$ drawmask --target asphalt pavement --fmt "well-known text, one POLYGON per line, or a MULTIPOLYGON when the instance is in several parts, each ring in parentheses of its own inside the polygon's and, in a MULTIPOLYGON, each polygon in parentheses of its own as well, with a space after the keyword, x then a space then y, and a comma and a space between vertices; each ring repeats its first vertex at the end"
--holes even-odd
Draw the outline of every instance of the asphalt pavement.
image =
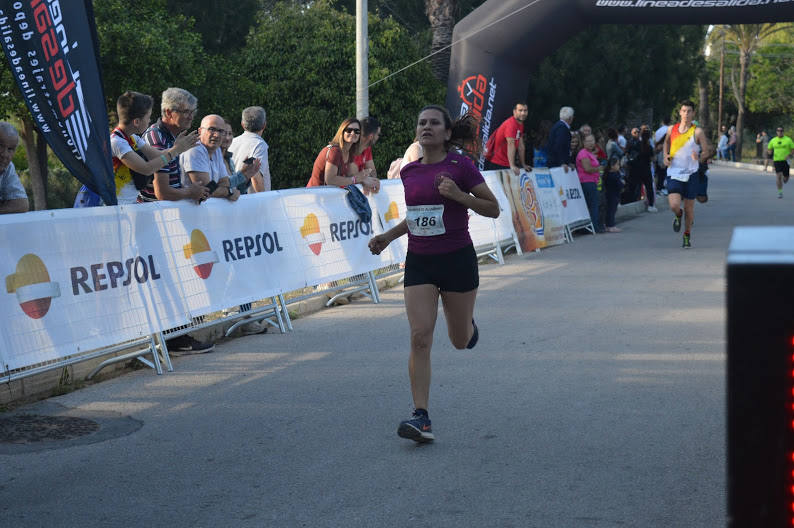
POLYGON ((94 420, 102 426, 93 437, 0 449, 0 517, 4 526, 333 527, 502 527, 543 528, 660 527, 711 528, 725 526, 725 258, 733 227, 741 225, 791 225, 794 221, 794 182, 778 200, 772 173, 713 167, 707 204, 697 204, 691 250, 681 249, 681 234, 672 232, 670 212, 646 213, 621 223, 622 234, 577 235, 573 243, 522 256, 511 255, 504 266, 484 263, 475 311, 481 338, 475 350, 457 351, 449 344, 441 310, 435 334, 430 412, 436 443, 420 446, 396 436, 396 427, 412 411, 407 372, 408 330, 400 287, 382 292, 379 306, 363 299, 295 320, 292 334, 271 333, 225 341, 211 354, 174 358, 175 372, 156 377, 148 368, 14 411, 25 414, 65 413, 94 420), (128 424, 107 432, 102 419, 128 424))

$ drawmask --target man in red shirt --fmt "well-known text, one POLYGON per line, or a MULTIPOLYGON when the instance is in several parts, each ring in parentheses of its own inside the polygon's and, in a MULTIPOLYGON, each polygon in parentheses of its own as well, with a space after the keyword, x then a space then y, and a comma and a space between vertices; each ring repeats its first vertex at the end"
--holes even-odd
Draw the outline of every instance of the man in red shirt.
POLYGON ((514 105, 513 116, 504 121, 493 134, 493 141, 488 140, 493 149, 493 154, 488 153, 485 169, 490 170, 511 169, 517 176, 520 172, 520 168, 516 163, 516 151, 518 154, 520 165, 528 172, 532 168, 526 164, 525 145, 523 138, 524 132, 524 122, 528 114, 528 107, 524 102, 519 102, 514 105))

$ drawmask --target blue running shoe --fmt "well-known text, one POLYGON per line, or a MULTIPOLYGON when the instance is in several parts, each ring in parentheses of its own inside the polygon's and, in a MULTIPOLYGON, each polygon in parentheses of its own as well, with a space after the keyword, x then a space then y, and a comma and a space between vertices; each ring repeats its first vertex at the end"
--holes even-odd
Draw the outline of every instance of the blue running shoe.
POLYGON ((678 216, 675 216, 673 222, 673 228, 674 232, 679 232, 681 228, 681 221, 682 215, 678 216))
POLYGON ((468 349, 473 349, 476 345, 478 341, 479 337, 478 327, 477 326, 473 319, 472 321, 473 327, 473 333, 471 338, 469 342, 466 347, 468 349))
POLYGON ((691 242, 690 235, 685 233, 683 236, 682 248, 686 249, 690 249, 691 247, 691 242))
POLYGON ((400 437, 412 440, 418 443, 429 443, 434 441, 434 436, 432 433, 431 422, 427 414, 414 412, 411 419, 400 422, 397 433, 400 437))

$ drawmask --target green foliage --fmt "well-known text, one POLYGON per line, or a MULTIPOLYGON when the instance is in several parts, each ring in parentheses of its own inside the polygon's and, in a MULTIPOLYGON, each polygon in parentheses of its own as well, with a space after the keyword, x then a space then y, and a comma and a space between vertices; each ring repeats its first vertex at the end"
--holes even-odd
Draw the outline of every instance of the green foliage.
MULTIPOLYGON (((202 47, 200 35, 192 30, 192 23, 182 15, 171 13, 166 7, 165 0, 99 0, 93 5, 100 47, 100 64, 103 74, 104 90, 110 115, 115 114, 115 103, 119 95, 128 90, 133 90, 151 95, 155 100, 153 115, 159 114, 159 97, 163 90, 171 86, 183 87, 194 93, 192 87, 204 87, 207 76, 206 55, 202 47)), ((111 118, 111 126, 117 120, 111 118)))
POLYGON ((167 0, 168 11, 181 13, 192 19, 197 33, 201 36, 203 47, 210 54, 223 53, 239 49, 245 43, 245 38, 256 17, 261 1, 257 0, 236 0, 232 2, 225 0, 167 0))
POLYGON ((590 27, 574 37, 541 63, 531 74, 528 100, 530 113, 528 123, 536 123, 542 119, 557 120, 559 107, 566 105, 574 107, 577 121, 581 123, 586 121, 595 127, 613 126, 625 120, 627 114, 651 108, 655 118, 669 114, 678 101, 691 95, 698 71, 704 67, 701 55, 706 28, 699 26, 646 26, 602 25, 590 27))
MULTIPOLYGON (((354 17, 334 9, 326 2, 319 1, 306 8, 287 3, 277 4, 271 12, 262 15, 239 56, 238 71, 240 76, 262 87, 261 99, 249 102, 262 104, 268 112, 268 127, 264 135, 270 146, 270 162, 274 188, 297 187, 307 183, 316 154, 330 141, 341 121, 355 113, 355 34, 354 17)), ((413 139, 415 114, 423 104, 443 101, 444 87, 434 80, 427 65, 422 63, 370 89, 370 114, 378 117, 382 124, 383 136, 376 149, 376 162, 380 173, 384 174, 391 159, 400 156, 413 139)), ((371 82, 378 80, 421 57, 409 33, 392 19, 383 20, 373 16, 369 22, 370 49, 369 68, 371 82)))

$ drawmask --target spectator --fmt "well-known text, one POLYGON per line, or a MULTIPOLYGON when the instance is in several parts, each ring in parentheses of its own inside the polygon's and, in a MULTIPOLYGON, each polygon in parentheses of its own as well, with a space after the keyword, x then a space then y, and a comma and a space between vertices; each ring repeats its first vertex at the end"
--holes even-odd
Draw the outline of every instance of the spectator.
POLYGON ((28 198, 17 174, 12 160, 19 143, 19 136, 15 127, 8 122, 2 121, 0 125, 0 214, 21 213, 27 212, 29 208, 28 198))
MULTIPOLYGON (((624 185, 621 170, 621 158, 617 156, 613 156, 608 159, 604 177, 604 184, 606 199, 605 232, 616 233, 621 232, 621 229, 616 227, 615 217, 617 208, 620 201, 621 192, 624 185)), ((618 132, 614 131, 616 137, 618 132)))
MULTIPOLYGON (((597 137, 596 139, 595 148, 595 152, 600 165, 605 165, 607 157, 605 152, 599 144, 597 137)), ((579 134, 581 138, 583 138, 591 134, 595 136, 593 133, 592 128, 589 124, 583 124, 579 130, 579 134)))
POLYGON ((618 144, 624 152, 627 150, 628 142, 626 137, 627 129, 627 125, 622 125, 618 127, 618 144))
MULTIPOLYGON (((380 124, 376 118, 370 116, 362 119, 360 122, 362 129, 362 136, 360 142, 361 154, 354 156, 353 161, 349 168, 349 173, 356 175, 357 181, 363 180, 366 176, 371 176, 378 180, 372 152, 372 148, 377 142, 381 133, 381 128, 380 124)), ((374 192, 378 192, 380 184, 379 180, 374 192)))
POLYGON ((486 170, 495 170, 510 169, 517 176, 522 168, 528 171, 532 169, 526 162, 526 146, 523 140, 524 130, 524 122, 528 114, 528 106, 522 102, 517 102, 513 108, 513 115, 503 122, 488 140, 488 149, 493 151, 487 153, 486 170), (516 152, 520 163, 520 168, 516 163, 516 152))
POLYGON ((361 183, 365 189, 374 190, 378 185, 377 179, 367 175, 360 182, 355 175, 348 176, 349 165, 355 155, 360 152, 360 144, 361 126, 359 120, 355 118, 347 118, 342 122, 330 143, 320 151, 314 163, 312 174, 307 187, 330 185, 345 187, 352 184, 361 183))
POLYGON ((199 146, 181 155, 179 160, 183 187, 188 188, 197 185, 209 188, 210 192, 209 197, 224 198, 233 201, 239 200, 240 191, 230 186, 230 180, 221 149, 221 144, 226 134, 225 122, 221 116, 212 114, 203 117, 199 131, 199 146))
POLYGON ((230 187, 239 189, 241 195, 247 194, 252 180, 252 176, 259 174, 259 166, 260 160, 254 159, 249 163, 244 163, 243 168, 245 172, 241 171, 235 171, 232 159, 232 153, 228 150, 233 140, 234 135, 231 123, 225 119, 224 127, 226 132, 223 140, 221 144, 221 150, 230 180, 230 187), (249 166, 255 165, 254 170, 249 166))
POLYGON ((632 139, 630 149, 632 161, 630 163, 630 175, 632 182, 629 184, 635 186, 633 193, 633 201, 640 200, 642 186, 645 187, 646 198, 648 201, 648 212, 657 212, 658 210, 655 206, 655 195, 651 171, 651 164, 653 157, 653 148, 650 142, 651 132, 647 127, 642 130, 639 140, 632 139))
POLYGON ((763 129, 758 135, 756 140, 757 148, 757 156, 759 164, 763 161, 764 167, 765 172, 769 164, 768 145, 770 139, 767 133, 763 129))
POLYGON ((241 135, 234 138, 228 150, 232 153, 232 161, 236 172, 243 172, 245 159, 254 158, 259 161, 257 173, 250 180, 250 186, 248 190, 252 192, 259 192, 270 191, 272 187, 268 156, 268 145, 261 136, 266 128, 266 112, 262 107, 256 106, 246 107, 242 112, 241 125, 244 131, 241 135))
MULTIPOLYGON (((173 147, 178 136, 193 135, 197 132, 189 134, 184 133, 191 125, 197 110, 197 98, 184 89, 172 87, 163 92, 161 98, 161 116, 156 123, 148 128, 143 137, 146 143, 158 150, 167 150, 173 147)), ((194 200, 198 203, 207 198, 210 190, 199 184, 183 188, 180 171, 180 156, 177 156, 157 172, 138 196, 138 202, 162 201, 176 201, 184 199, 194 200)), ((211 352, 215 345, 211 342, 201 342, 188 335, 182 335, 166 341, 167 348, 175 354, 195 354, 211 352)))
POLYGON ((582 147, 582 138, 581 134, 577 131, 571 132, 570 149, 570 158, 574 160, 582 147))
POLYGON ((138 136, 144 133, 149 126, 153 103, 151 96, 128 90, 117 99, 118 126, 111 133, 110 142, 116 187, 117 200, 119 205, 136 203, 139 189, 145 187, 149 177, 184 152, 196 146, 197 133, 188 134, 182 133, 178 135, 173 146, 166 150, 158 150, 147 144, 138 136), (141 176, 147 177, 143 181, 139 181, 141 176), (137 176, 139 182, 134 181, 137 176))
POLYGON ((559 114, 560 120, 552 126, 546 148, 547 154, 547 163, 550 168, 563 167, 566 173, 570 169, 573 164, 571 160, 571 126, 574 116, 574 109, 566 106, 561 108, 559 114))
POLYGON ((738 137, 736 131, 735 126, 731 126, 728 131, 728 143, 727 148, 728 158, 735 163, 736 159, 736 145, 738 137))
POLYGON ((608 159, 616 156, 621 162, 625 154, 621 148, 618 143, 618 134, 617 129, 611 128, 607 130, 607 137, 608 139, 606 147, 606 152, 608 159))
POLYGON ((538 127, 529 137, 531 144, 533 155, 533 159, 532 166, 536 168, 541 168, 548 167, 548 153, 546 148, 552 123, 548 120, 543 120, 539 123, 538 127))
POLYGON ((669 116, 662 119, 662 124, 655 132, 653 137, 654 153, 655 151, 654 162, 654 172, 656 184, 656 190, 657 194, 661 194, 664 188, 666 176, 666 165, 664 164, 663 151, 664 142, 670 122, 669 116))
MULTIPOLYGON (((156 123, 150 126, 143 135, 143 140, 149 145, 160 151, 169 150, 174 146, 178 136, 193 136, 197 133, 186 134, 185 132, 190 126, 197 110, 197 99, 187 91, 180 88, 171 87, 162 92, 161 109, 161 116, 156 123)), ((205 199, 208 195, 208 189, 198 186, 183 187, 181 181, 179 159, 178 155, 156 172, 145 188, 141 190, 138 196, 138 202, 146 202, 162 200, 173 201, 189 199, 199 202, 205 199)))
POLYGON ((595 139, 592 134, 585 137, 583 141, 583 148, 581 148, 576 156, 576 167, 578 175, 594 228, 597 233, 603 233, 605 228, 600 224, 599 211, 599 193, 597 187, 600 176, 600 167, 595 152, 595 139))
POLYGON ((728 160, 728 155, 727 147, 728 145, 729 135, 727 131, 727 128, 724 124, 721 128, 720 136, 718 142, 718 158, 722 160, 728 160))

